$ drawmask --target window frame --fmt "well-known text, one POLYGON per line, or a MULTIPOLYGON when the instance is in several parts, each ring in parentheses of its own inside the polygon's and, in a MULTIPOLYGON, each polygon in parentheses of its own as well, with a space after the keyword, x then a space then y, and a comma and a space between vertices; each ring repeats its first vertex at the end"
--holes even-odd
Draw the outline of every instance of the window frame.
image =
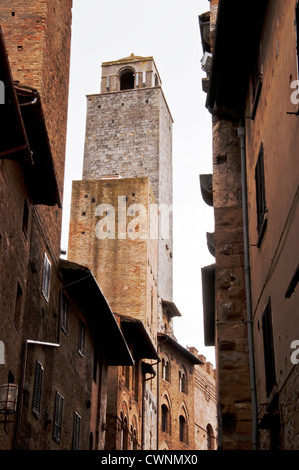
POLYGON ((43 272, 42 277, 42 293, 44 297, 47 302, 49 301, 50 291, 51 268, 51 262, 46 252, 45 254, 44 252, 43 272))

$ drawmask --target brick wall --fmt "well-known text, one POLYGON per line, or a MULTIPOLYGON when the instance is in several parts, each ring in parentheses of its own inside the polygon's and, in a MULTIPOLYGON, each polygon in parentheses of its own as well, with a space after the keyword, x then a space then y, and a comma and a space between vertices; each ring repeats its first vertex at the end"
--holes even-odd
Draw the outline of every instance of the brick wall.
POLYGON ((170 371, 169 380, 165 380, 162 375, 162 366, 159 367, 159 381, 160 385, 159 402, 159 449, 182 450, 191 450, 195 448, 195 440, 194 431, 195 427, 194 416, 194 383, 193 379, 194 365, 187 359, 177 351, 168 345, 167 342, 160 344, 159 353, 160 358, 166 357, 170 363, 170 371), (166 433, 162 428, 162 417, 161 408, 164 403, 169 407, 170 418, 170 422, 166 433), (179 371, 185 369, 187 380, 187 394, 179 390, 179 371), (183 442, 180 438, 180 418, 181 414, 186 419, 187 427, 187 434, 183 442))
MULTIPOLYGON (((148 311, 151 295, 151 287, 155 288, 154 275, 157 262, 155 249, 152 252, 153 258, 151 258, 151 243, 148 239, 148 217, 149 205, 152 200, 148 178, 128 178, 112 180, 89 180, 77 181, 73 183, 68 255, 69 260, 79 262, 90 267, 113 311, 121 315, 128 315, 143 321, 144 325, 148 328, 154 340, 155 332, 151 330, 148 311), (134 232, 129 232, 136 216, 133 204, 142 204, 145 209, 144 226, 146 239, 130 239, 134 232), (100 234, 96 235, 97 226, 104 219, 106 210, 110 210, 111 224, 106 228, 112 231, 106 234, 112 237, 100 239, 100 234), (118 222, 123 211, 122 207, 125 207, 126 219, 126 224, 119 230, 118 222), (96 215, 96 208, 104 204, 109 205, 101 215, 96 215), (128 198, 122 202, 119 210, 119 197, 128 198), (147 277, 151 268, 151 278, 147 277), (116 229, 113 236, 113 225, 116 229), (131 206, 133 214, 129 211, 131 206)), ((142 222, 138 226, 142 231, 142 222)), ((152 315, 156 315, 156 308, 152 315)), ((153 319, 153 324, 157 320, 153 319)))
MULTIPOLYGON (((69 75, 71 30, 71 14, 72 0, 55 0, 51 1, 41 0, 29 0, 15 1, 1 0, 0 22, 4 35, 13 77, 20 85, 35 88, 41 95, 42 105, 51 146, 61 198, 62 200, 63 190, 68 99, 69 75)), ((40 216, 48 231, 48 235, 58 256, 59 255, 60 245, 61 222, 62 212, 55 207, 46 209, 39 207, 40 216)))

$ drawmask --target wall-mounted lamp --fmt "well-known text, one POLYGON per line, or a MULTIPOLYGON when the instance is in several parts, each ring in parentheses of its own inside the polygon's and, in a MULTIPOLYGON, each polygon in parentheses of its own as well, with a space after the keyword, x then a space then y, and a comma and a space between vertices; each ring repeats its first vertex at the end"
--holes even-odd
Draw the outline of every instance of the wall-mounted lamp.
POLYGON ((18 391, 18 387, 16 384, 10 383, 5 383, 7 384, 3 384, 0 388, 0 412, 1 414, 5 414, 5 418, 4 421, 0 421, 2 423, 7 423, 7 415, 16 413, 17 403, 18 391))

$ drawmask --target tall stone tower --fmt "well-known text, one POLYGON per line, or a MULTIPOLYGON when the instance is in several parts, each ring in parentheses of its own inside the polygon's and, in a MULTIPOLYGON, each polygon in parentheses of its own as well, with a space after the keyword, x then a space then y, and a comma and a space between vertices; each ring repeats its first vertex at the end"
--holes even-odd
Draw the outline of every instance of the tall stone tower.
MULTIPOLYGON (((157 332, 163 330, 163 302, 172 301, 172 118, 162 91, 160 78, 152 57, 131 57, 111 62, 107 62, 102 65, 101 93, 87 96, 87 112, 83 175, 82 181, 73 181, 68 253, 69 259, 86 265, 90 268, 115 314, 142 323, 155 349, 159 349, 157 332)), ((122 448, 122 440, 115 420, 127 413, 129 423, 136 423, 139 437, 142 428, 142 441, 137 444, 146 449, 156 449, 158 442, 158 376, 155 371, 146 381, 142 379, 143 396, 142 401, 136 395, 136 386, 129 381, 123 384, 124 371, 119 368, 109 371, 109 385, 114 392, 108 395, 107 412, 107 444, 109 448, 122 448)))
MULTIPOLYGON (((155 203, 159 208, 158 261, 157 287, 158 291, 158 330, 163 327, 161 304, 163 300, 172 301, 173 268, 172 257, 173 250, 172 233, 172 127, 173 121, 161 87, 161 80, 153 58, 149 57, 138 57, 132 54, 130 57, 102 64, 101 93, 87 96, 87 110, 86 133, 83 172, 83 180, 95 180, 118 176, 122 178, 131 178, 144 177, 149 178, 153 193, 155 203)), ((73 257, 73 226, 71 222, 69 254, 73 257)))

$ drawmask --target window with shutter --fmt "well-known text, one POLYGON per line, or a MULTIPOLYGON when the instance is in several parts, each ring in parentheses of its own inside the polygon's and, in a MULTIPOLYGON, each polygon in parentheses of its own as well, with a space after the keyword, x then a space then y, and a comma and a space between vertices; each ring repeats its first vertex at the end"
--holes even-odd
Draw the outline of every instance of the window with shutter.
POLYGON ((51 268, 51 264, 49 259, 46 253, 45 252, 44 259, 43 271, 42 284, 42 292, 44 296, 47 301, 49 300, 50 280, 51 268))
POLYGON ((264 163, 264 151, 263 144, 261 144, 258 159, 256 165, 255 171, 256 193, 257 220, 258 242, 258 247, 260 243, 266 226, 267 219, 266 216, 267 211, 266 202, 265 186, 264 163))
POLYGON ((32 410, 33 414, 38 418, 40 417, 41 404, 42 388, 43 377, 44 369, 42 365, 38 360, 36 363, 36 367, 35 378, 33 395, 32 410))
POLYGON ((60 443, 61 439, 62 421, 63 411, 64 399, 62 395, 57 392, 56 391, 55 406, 54 414, 53 433, 53 439, 58 443, 60 443))
POLYGON ((78 347, 78 351, 81 356, 84 356, 85 352, 85 327, 84 323, 80 320, 79 329, 78 347))
POLYGON ((266 382, 266 388, 267 396, 269 396, 276 382, 275 363, 274 343, 273 338, 272 314, 271 303, 271 299, 269 298, 267 305, 263 314, 262 321, 263 334, 264 348, 265 372, 266 382))
POLYGON ((80 448, 80 442, 81 422, 81 417, 76 411, 74 414, 73 433, 72 446, 72 450, 79 450, 80 448))
POLYGON ((68 334, 69 314, 69 304, 68 300, 64 294, 62 293, 61 292, 60 301, 60 317, 61 327, 65 334, 68 334))

